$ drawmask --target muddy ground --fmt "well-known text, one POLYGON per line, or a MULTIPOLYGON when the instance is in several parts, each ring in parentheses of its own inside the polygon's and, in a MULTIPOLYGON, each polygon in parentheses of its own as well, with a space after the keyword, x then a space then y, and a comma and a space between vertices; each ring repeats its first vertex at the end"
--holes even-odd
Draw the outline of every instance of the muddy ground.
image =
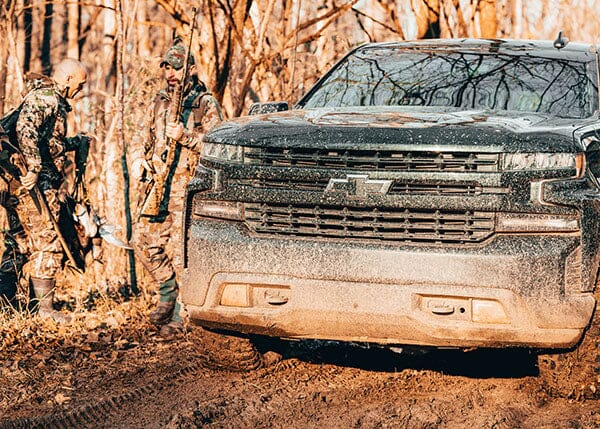
POLYGON ((41 342, 30 349, 10 347, 0 351, 0 428, 63 428, 78 427, 101 428, 195 428, 203 427, 244 428, 346 428, 350 427, 371 428, 600 428, 600 339, 596 322, 578 349, 558 355, 538 354, 526 350, 474 351, 408 349, 392 351, 363 345, 326 342, 298 342, 289 344, 281 361, 269 367, 247 372, 231 371, 207 351, 207 332, 193 327, 184 338, 171 342, 161 340, 151 326, 141 322, 115 331, 88 332, 66 341, 57 333, 55 342, 41 342))

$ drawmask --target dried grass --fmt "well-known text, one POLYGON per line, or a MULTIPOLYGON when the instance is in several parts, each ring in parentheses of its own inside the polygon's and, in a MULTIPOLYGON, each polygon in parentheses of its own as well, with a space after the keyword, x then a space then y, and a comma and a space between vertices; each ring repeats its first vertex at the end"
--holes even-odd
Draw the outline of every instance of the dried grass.
POLYGON ((54 302, 55 308, 73 317, 69 322, 59 324, 50 318, 43 319, 29 309, 32 304, 19 293, 18 309, 4 305, 0 310, 0 361, 13 361, 21 355, 29 355, 39 350, 48 349, 55 347, 82 347, 88 350, 90 344, 104 338, 106 342, 113 342, 115 347, 119 348, 118 338, 136 336, 135 331, 139 329, 139 335, 144 335, 151 328, 148 323, 147 316, 156 299, 153 295, 144 292, 134 297, 126 286, 122 285, 118 288, 109 287, 104 290, 90 288, 85 291, 74 288, 68 291, 58 288, 54 302))
POLYGON ((69 322, 59 324, 51 319, 43 319, 28 309, 28 301, 20 301, 20 310, 5 305, 0 308, 0 418, 3 410, 35 406, 48 412, 71 400, 72 392, 82 382, 100 372, 106 371, 126 356, 132 361, 118 364, 125 370, 131 366, 141 365, 134 356, 144 353, 142 344, 153 344, 151 337, 156 336, 156 329, 148 322, 148 314, 157 297, 143 292, 137 296, 132 296, 129 289, 124 286, 118 288, 110 287, 103 290, 94 287, 83 290, 71 283, 71 288, 60 287, 55 297, 54 307, 73 317, 69 322))

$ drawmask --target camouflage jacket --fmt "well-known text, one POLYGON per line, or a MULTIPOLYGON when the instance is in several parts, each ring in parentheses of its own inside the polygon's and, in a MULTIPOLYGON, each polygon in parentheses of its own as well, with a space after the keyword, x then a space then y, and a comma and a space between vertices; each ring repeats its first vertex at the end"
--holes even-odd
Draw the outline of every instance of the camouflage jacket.
POLYGON ((216 99, 207 91, 203 83, 194 78, 183 96, 182 111, 180 119, 184 125, 186 130, 183 136, 176 146, 177 153, 173 165, 169 167, 165 164, 168 141, 165 135, 166 124, 168 119, 171 100, 171 95, 164 89, 159 91, 150 105, 135 140, 143 144, 143 156, 154 171, 153 176, 156 180, 156 175, 163 175, 169 178, 165 181, 169 190, 170 195, 168 205, 168 211, 179 209, 182 202, 186 184, 193 174, 198 160, 198 155, 204 133, 220 122, 223 118, 220 106, 216 99))
POLYGON ((67 101, 56 89, 51 79, 39 76, 35 79, 28 82, 29 91, 23 101, 16 126, 16 130, 20 148, 24 156, 27 170, 39 172, 38 183, 41 189, 56 189, 62 184, 65 159, 65 152, 76 149, 77 139, 66 138, 67 120, 67 115, 71 108, 67 101))

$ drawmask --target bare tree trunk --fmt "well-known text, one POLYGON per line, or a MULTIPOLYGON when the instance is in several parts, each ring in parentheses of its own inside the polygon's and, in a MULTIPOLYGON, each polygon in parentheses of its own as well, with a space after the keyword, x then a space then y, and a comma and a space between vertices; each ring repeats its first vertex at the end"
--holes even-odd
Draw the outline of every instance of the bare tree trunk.
MULTIPOLYGON (((298 44, 299 32, 295 31, 296 38, 294 42, 294 47, 292 52, 291 63, 291 68, 290 73, 289 84, 287 92, 289 95, 289 99, 294 100, 297 98, 297 91, 296 76, 297 72, 296 68, 297 66, 297 62, 298 44)), ((294 9, 293 25, 295 29, 299 28, 300 20, 300 15, 302 8, 302 0, 295 0, 296 4, 294 9)))
MULTIPOLYGON (((8 46, 4 43, 0 45, 0 116, 4 115, 4 101, 6 97, 6 85, 8 72, 7 68, 8 50, 8 46)), ((0 36, 3 40, 7 40, 7 35, 5 27, 6 21, 4 17, 0 16, 1 23, 0 24, 0 36)))
MULTIPOLYGON (((18 19, 13 20, 14 13, 12 13, 6 17, 9 19, 6 24, 7 34, 7 41, 9 53, 9 58, 15 58, 12 62, 12 69, 14 74, 12 77, 13 87, 16 86, 16 89, 19 95, 24 91, 23 70, 21 66, 21 62, 19 60, 19 53, 24 53, 25 49, 25 45, 24 38, 19 35, 18 19)), ((7 67, 11 64, 5 63, 7 67)), ((8 82, 10 76, 6 77, 8 82)), ((14 6, 13 11, 17 8, 14 6)), ((21 31, 22 34, 25 31, 21 31)))
POLYGON ((418 1, 413 1, 415 18, 416 20, 417 32, 414 38, 435 38, 439 37, 440 0, 420 0, 418 1))
POLYGON ((145 1, 139 1, 136 13, 137 23, 136 27, 138 55, 143 58, 149 58, 151 54, 150 41, 149 33, 147 24, 148 8, 148 3, 145 1))
POLYGON ((53 4, 54 3, 50 2, 45 3, 43 21, 43 29, 44 27, 41 49, 41 58, 42 72, 47 75, 51 74, 52 65, 51 60, 52 23, 53 17, 53 4))
MULTIPOLYGON (((124 70, 124 59, 126 47, 125 35, 126 31, 123 21, 124 10, 122 0, 116 0, 117 36, 116 65, 116 93, 118 125, 117 140, 114 151, 110 150, 111 156, 116 158, 118 154, 118 148, 120 148, 121 169, 123 176, 124 210, 126 227, 127 241, 130 241, 132 237, 132 222, 130 206, 129 183, 129 177, 127 165, 127 149, 125 141, 125 103, 124 98, 125 86, 124 79, 125 75, 124 70)), ((134 294, 138 294, 134 254, 132 249, 128 251, 129 269, 129 283, 134 294)), ((118 195, 116 192, 112 195, 118 195)))
POLYGON ((523 21, 523 5, 522 0, 508 0, 511 4, 511 16, 513 20, 512 33, 514 36, 512 37, 520 37, 523 33, 524 22, 523 21))
MULTIPOLYGON (((218 101, 222 103, 231 67, 233 47, 232 33, 231 26, 227 26, 227 29, 223 38, 226 42, 224 44, 220 42, 217 29, 218 26, 216 22, 214 5, 213 0, 208 0, 208 12, 210 21, 211 35, 211 39, 215 62, 215 71, 213 92, 218 101), (221 46, 225 54, 221 57, 221 46)), ((227 10, 225 13, 229 13, 227 10)))
POLYGON ((467 36, 467 27, 464 21, 462 12, 459 4, 459 0, 441 0, 440 9, 440 27, 441 37, 446 38, 450 38, 463 37, 467 36))
POLYGON ((67 57, 68 45, 68 30, 69 32, 68 23, 68 12, 69 4, 55 4, 53 18, 53 31, 55 35, 52 42, 53 43, 52 50, 52 62, 54 63, 63 58, 67 57))
POLYGON ((102 62, 100 67, 104 75, 104 84, 101 86, 109 93, 114 80, 115 54, 115 46, 117 31, 117 27, 115 7, 115 0, 104 0, 104 5, 106 8, 103 15, 104 19, 103 26, 103 42, 102 40, 103 49, 102 62))
POLYGON ((23 63, 22 70, 23 68, 23 73, 27 73, 30 69, 31 64, 32 38, 33 17, 33 13, 32 9, 33 7, 32 0, 24 0, 23 26, 24 30, 24 42, 23 63))
MULTIPOLYGON (((8 61, 9 48, 8 43, 0 43, 0 117, 4 114, 4 103, 6 96, 6 87, 8 72, 8 61)), ((11 17, 14 12, 14 1, 9 0, 5 3, 0 5, 0 40, 7 41, 9 40, 8 34, 12 25, 11 17)))
POLYGON ((69 2, 67 5, 67 57, 79 59, 79 43, 80 17, 80 6, 78 2, 69 2))
MULTIPOLYGON (((121 178, 121 153, 120 149, 123 142, 123 92, 124 76, 116 71, 117 64, 121 68, 124 43, 119 44, 117 39, 122 36, 122 5, 121 0, 105 0, 105 6, 112 8, 104 11, 103 69, 105 90, 109 94, 116 93, 116 98, 110 97, 105 97, 105 110, 106 118, 111 120, 109 131, 105 137, 105 163, 104 168, 106 192, 104 203, 105 208, 111 206, 110 201, 122 200, 116 196, 122 195, 123 190, 121 178)), ((122 219, 120 215, 123 206, 112 207, 113 222, 121 224, 122 219)), ((109 256, 115 262, 119 256, 114 249, 110 249, 109 256)), ((120 276, 119 270, 114 269, 106 275, 111 276, 120 276)))
POLYGON ((479 10, 480 21, 481 37, 488 38, 493 38, 498 37, 498 27, 497 6, 495 0, 482 0, 478 6, 479 10))

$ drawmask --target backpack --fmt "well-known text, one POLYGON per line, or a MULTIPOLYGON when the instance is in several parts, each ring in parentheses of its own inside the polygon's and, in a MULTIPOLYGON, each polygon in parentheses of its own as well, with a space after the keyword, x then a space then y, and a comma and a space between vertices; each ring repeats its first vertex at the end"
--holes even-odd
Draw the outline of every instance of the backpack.
POLYGON ((29 72, 25 77, 28 91, 20 105, 9 112, 0 119, 0 161, 10 157, 14 153, 20 151, 20 147, 17 136, 16 128, 17 122, 26 98, 28 94, 37 89, 50 85, 50 79, 37 73, 29 72))
POLYGON ((16 127, 20 112, 21 112, 22 104, 16 108, 12 110, 0 119, 0 151, 4 152, 5 151, 12 153, 16 152, 19 147, 16 131, 16 127))
POLYGON ((12 155, 19 151, 19 144, 16 131, 16 127, 18 119, 23 104, 12 110, 0 119, 0 169, 16 178, 20 177, 20 171, 12 164, 11 159, 12 155))

